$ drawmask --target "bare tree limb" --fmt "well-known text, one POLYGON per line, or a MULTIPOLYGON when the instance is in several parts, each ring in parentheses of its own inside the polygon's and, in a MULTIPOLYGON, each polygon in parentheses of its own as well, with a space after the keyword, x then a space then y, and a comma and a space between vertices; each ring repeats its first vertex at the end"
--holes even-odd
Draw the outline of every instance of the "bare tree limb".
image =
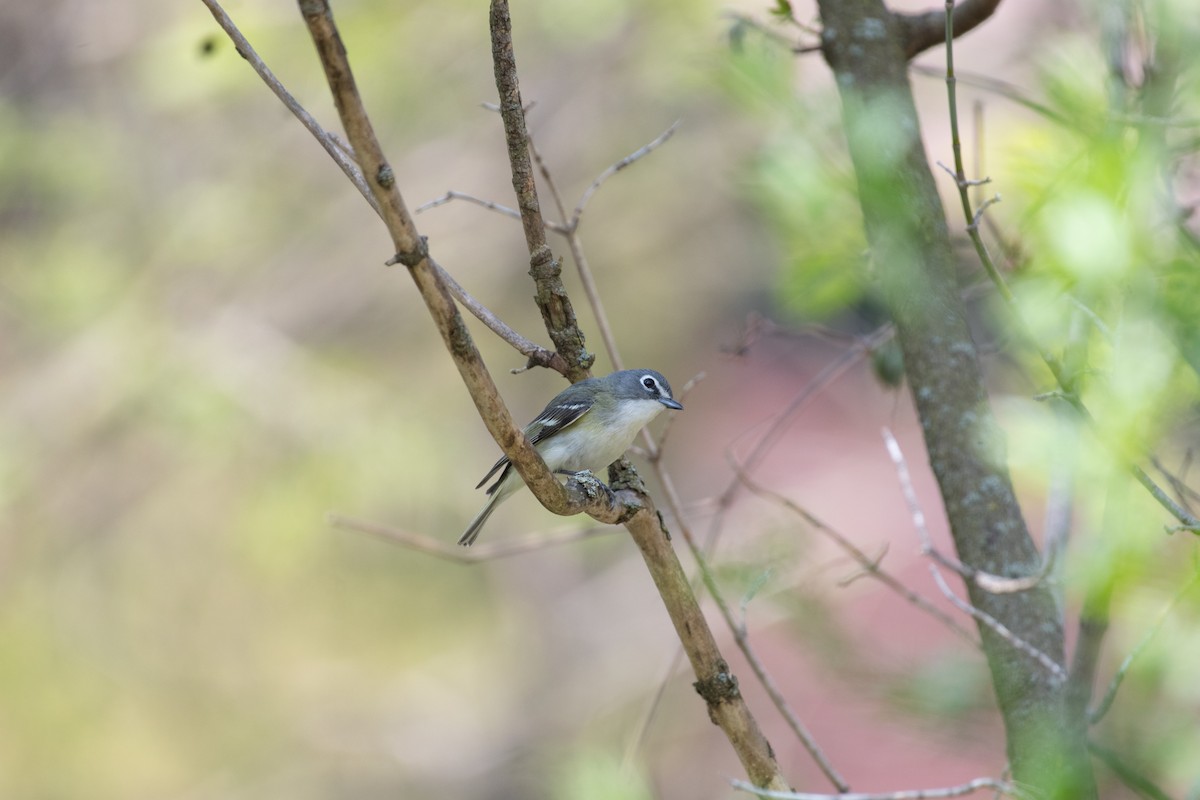
MULTIPOLYGON (((969 188, 977 182, 968 179, 965 174, 958 120, 956 82, 953 54, 954 49, 951 45, 947 50, 946 78, 952 146, 955 168, 952 174, 958 187, 961 206, 967 223, 966 230, 981 263, 1010 312, 1018 330, 1024 340, 1036 350, 1062 390, 1061 395, 1092 428, 1100 440, 1125 462, 1130 473, 1180 524, 1167 531, 1184 530, 1200 535, 1200 520, 1171 498, 1138 464, 1130 462, 1123 456, 1121 447, 1113 442, 1098 425, 1080 397, 1078 382, 1079 374, 1066 371, 1061 360, 1041 346, 1029 332, 1011 291, 988 251, 979 231, 977 212, 972 209, 969 188)), ((953 41, 957 15, 943 14, 942 19, 946 26, 945 41, 953 41)), ((983 212, 986 202, 978 211, 983 212)))
MULTIPOLYGON (((905 373, 923 430, 930 466, 937 480, 959 560, 979 570, 1007 577, 1024 577, 1036 571, 1041 560, 1022 515, 1005 462, 1003 437, 988 402, 978 351, 972 339, 955 277, 956 263, 943 208, 925 153, 907 71, 905 29, 879 0, 817 0, 823 24, 823 55, 833 72, 840 96, 849 152, 854 165, 867 238, 876 263, 881 296, 893 317, 904 358, 905 373)), ((1006 733, 1009 759, 1018 782, 1042 785, 1058 779, 1064 763, 1088 765, 1087 753, 1069 749, 1057 739, 1064 711, 1062 681, 1027 654, 1016 649, 991 626, 978 623, 1006 733)), ((995 595, 968 583, 970 605, 986 613, 1057 664, 1063 662, 1063 627, 1055 599, 1043 584, 1022 592, 995 595)), ((1095 795, 1084 788, 1079 797, 1095 795)))
POLYGON ((1139 796, 1148 800, 1173 800, 1170 796, 1143 774, 1128 764, 1113 751, 1098 744, 1091 740, 1088 744, 1088 751, 1108 768, 1127 786, 1136 792, 1139 796))
MULTIPOLYGON (((611 177, 647 155, 667 142, 679 127, 681 121, 677 120, 661 134, 653 140, 619 161, 611 165, 598 175, 583 193, 569 219, 568 225, 573 229, 578 226, 587 205, 594 193, 611 177)), ((564 216, 564 222, 568 219, 564 216)))
MULTIPOLYGON (((660 518, 649 511, 649 498, 643 512, 623 521, 639 549, 697 676, 694 686, 707 703, 710 719, 722 729, 738 756, 749 778, 757 784, 781 790, 788 788, 770 746, 746 704, 733 675, 718 648, 660 518)), ((568 376, 573 382, 585 378, 595 357, 584 347, 584 337, 577 324, 574 311, 561 280, 561 266, 548 247, 535 186, 512 43, 511 21, 506 0, 492 0, 489 13, 495 73, 513 180, 531 258, 531 273, 537 287, 536 299, 551 338, 568 363, 568 376)), ((612 488, 630 487, 644 497, 644 487, 635 470, 623 459, 609 468, 612 488)))
POLYGON ((935 789, 901 791, 878 793, 851 793, 831 794, 792 792, 780 792, 765 790, 742 781, 737 780, 731 781, 733 788, 771 800, 938 800, 944 798, 960 797, 980 791, 989 790, 997 794, 1025 800, 1030 796, 1012 784, 990 778, 979 778, 958 786, 935 789))
MULTIPOLYGON (((702 613, 687 576, 679 562, 666 531, 657 517, 641 513, 626 525, 639 549, 662 598, 697 679, 694 686, 707 703, 710 719, 721 728, 731 743, 752 782, 778 790, 790 788, 780 772, 773 751, 745 703, 735 677, 722 657, 712 633, 702 613)), ((614 485, 631 478, 641 482, 624 461, 610 468, 610 475, 617 475, 614 485)))
POLYGON ((546 227, 541 214, 529 149, 529 143, 512 42, 511 21, 506 0, 492 0, 489 15, 495 77, 500 99, 499 108, 505 131, 512 178, 530 257, 530 273, 536 285, 535 299, 556 350, 567 362, 567 378, 574 383, 587 377, 595 357, 587 351, 583 333, 578 325, 573 307, 561 278, 561 261, 555 258, 546 241, 546 227))
POLYGON ((365 533, 444 560, 467 564, 504 558, 546 548, 615 533, 618 529, 612 526, 597 527, 564 531, 556 534, 531 534, 521 537, 495 540, 467 548, 428 536, 365 520, 356 519, 338 514, 329 514, 328 523, 335 528, 365 533))
POLYGON ((551 173, 535 144, 534 140, 530 137, 529 148, 561 217, 564 221, 561 226, 577 269, 586 298, 593 311, 600 334, 611 363, 616 371, 624 368, 614 332, 606 314, 601 296, 578 233, 579 217, 574 217, 568 222, 564 202, 551 173))
MULTIPOLYGON (((354 158, 354 152, 335 135, 325 130, 283 85, 260 57, 228 15, 216 0, 200 0, 207 6, 217 22, 234 43, 237 50, 272 91, 316 139, 381 218, 383 214, 382 209, 354 158)), ((431 263, 453 296, 476 317, 500 337, 526 356, 527 362, 565 373, 566 364, 557 353, 542 347, 522 336, 505 324, 481 303, 469 294, 439 265, 431 259, 431 263)))
POLYGON ((1101 700, 1088 715, 1089 724, 1094 725, 1101 721, 1110 709, 1123 682, 1132 665, 1162 628, 1170 614, 1182 599, 1200 584, 1200 570, 1195 570, 1192 575, 1176 593, 1160 613, 1156 620, 1133 649, 1123 659, 1110 682, 1101 700))
POLYGON ((486 427, 539 501, 551 512, 564 515, 586 512, 602 522, 620 522, 646 507, 636 500, 625 506, 617 506, 611 497, 592 492, 575 480, 565 487, 550 474, 540 456, 510 416, 454 302, 431 259, 424 238, 419 235, 399 191, 394 173, 383 153, 354 80, 353 74, 327 0, 299 0, 299 8, 315 45, 343 125, 397 253, 391 261, 405 265, 429 311, 486 427))
POLYGON ((728 458, 740 482, 755 495, 771 501, 798 515, 809 525, 832 541, 852 558, 860 567, 865 575, 878 581, 897 594, 910 604, 934 618, 976 648, 980 647, 979 641, 955 620, 927 599, 906 586, 880 565, 878 559, 872 559, 845 536, 793 501, 754 482, 739 464, 728 458))
MULTIPOLYGON (((961 600, 948 585, 935 563, 930 563, 930 572, 943 595, 960 610, 976 619, 982 625, 1017 650, 1035 660, 1051 674, 1058 683, 1067 680, 1067 671, 1056 661, 987 612, 977 606, 961 600)), ((887 450, 896 469, 899 482, 922 546, 923 553, 934 558, 934 562, 948 564, 948 560, 938 554, 932 543, 932 539, 925 521, 925 516, 915 492, 907 465, 898 443, 890 431, 885 428, 883 432, 887 450)))
MULTIPOLYGON (((923 51, 943 43, 947 40, 947 10, 931 10, 921 13, 912 14, 896 13, 895 15, 901 27, 906 58, 911 59, 923 51)), ((985 21, 995 12, 1002 0, 963 0, 957 3, 947 2, 946 7, 953 10, 953 37, 962 36, 985 21)))

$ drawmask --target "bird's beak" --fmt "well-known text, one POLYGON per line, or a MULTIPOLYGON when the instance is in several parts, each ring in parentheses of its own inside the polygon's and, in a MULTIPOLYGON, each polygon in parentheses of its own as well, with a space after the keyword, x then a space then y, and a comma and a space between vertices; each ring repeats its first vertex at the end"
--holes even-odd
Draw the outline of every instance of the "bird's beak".
POLYGON ((659 402, 668 408, 675 410, 683 410, 683 405, 673 399, 667 398, 659 398, 659 402))

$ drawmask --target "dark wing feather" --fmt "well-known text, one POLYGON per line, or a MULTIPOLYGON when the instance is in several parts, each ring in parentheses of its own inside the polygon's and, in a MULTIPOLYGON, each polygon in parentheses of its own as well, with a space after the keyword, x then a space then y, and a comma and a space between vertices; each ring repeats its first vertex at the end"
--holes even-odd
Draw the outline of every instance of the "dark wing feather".
MULTIPOLYGON (((552 434, 569 426, 580 419, 594 405, 590 399, 576 399, 571 396, 571 387, 553 400, 523 431, 534 446, 552 434)), ((498 472, 503 470, 495 484, 487 490, 488 494, 493 494, 507 476, 511 465, 507 456, 502 456, 492 467, 475 488, 480 488, 498 472)))
MULTIPOLYGON (((489 480, 503 467, 507 467, 509 463, 507 456, 502 456, 492 467, 477 485, 475 489, 482 487, 489 480)), ((488 489, 488 494, 492 493, 496 487, 494 486, 488 489)), ((499 485, 500 481, 497 481, 497 486, 499 485)), ((502 474, 501 480, 505 477, 502 474)), ((504 473, 507 474, 507 469, 504 473)))
POLYGON ((558 431, 564 429, 580 419, 584 414, 592 408, 593 402, 589 400, 580 400, 555 404, 546 408, 525 430, 526 435, 530 438, 531 443, 535 445, 558 431))

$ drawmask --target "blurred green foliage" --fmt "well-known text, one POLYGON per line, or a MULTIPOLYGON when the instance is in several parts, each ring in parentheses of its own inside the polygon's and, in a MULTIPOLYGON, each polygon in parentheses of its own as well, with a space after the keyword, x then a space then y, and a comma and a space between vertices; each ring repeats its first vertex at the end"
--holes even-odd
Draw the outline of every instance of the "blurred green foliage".
MULTIPOLYGON (((1195 485, 1190 469, 1199 440, 1200 221, 1196 216, 1200 75, 1191 54, 1200 43, 1195 13, 1174 2, 1131 3, 1083 3, 1084 20, 1075 30, 1054 32, 1053 45, 1036 48, 1030 89, 1003 72, 959 75, 958 101, 969 174, 981 140, 990 183, 972 190, 975 207, 996 194, 1003 200, 986 211, 985 239, 1016 299, 1010 308, 993 293, 974 323, 984 339, 998 340, 1015 370, 993 376, 1013 469, 1027 500, 1044 496, 1052 482, 1070 476, 1076 520, 1061 586, 1071 620, 1085 597, 1110 601, 1114 633, 1107 652, 1115 664, 1147 626, 1145 601, 1151 595, 1160 607, 1200 569, 1195 534, 1164 535, 1164 527, 1178 524, 1131 477, 1126 466, 1155 454, 1168 473, 1154 471, 1155 480, 1195 511, 1200 494, 1171 486, 1176 478, 1195 485), (1058 389, 1040 354, 1061 358, 1097 425, 1085 425, 1054 397, 1037 403, 1031 395, 1058 389), (967 111, 976 102, 983 110, 984 130, 976 130, 967 111)), ((762 150, 750 187, 784 252, 778 285, 778 303, 803 321, 842 320, 872 294, 855 188, 841 154, 834 88, 804 91, 780 79, 776 61, 790 56, 777 31, 741 30, 726 83, 774 134, 762 150)), ((1195 692, 1171 687, 1188 679, 1200 634, 1178 621, 1147 650, 1157 654, 1134 665, 1124 690, 1140 700, 1120 703, 1095 736, 1120 738, 1132 762, 1174 786, 1195 785, 1200 746, 1195 692)), ((963 241, 962 284, 986 283, 986 276, 969 246, 955 187, 939 172, 951 228, 963 241)), ((943 89, 941 110, 922 122, 930 160, 952 163, 943 89)), ((922 681, 931 682, 952 713, 959 689, 938 674, 949 662, 933 663, 901 693, 924 706, 922 681)), ((1192 618, 1200 607, 1200 596, 1193 590, 1180 603, 1176 619, 1192 618)), ((887 159, 888 130, 879 129, 879 158, 887 159)), ((877 269, 886 269, 887 253, 872 253, 877 269)), ((958 55, 972 52, 969 38, 955 45, 958 55)))
MULTIPOLYGON (((238 797, 398 797, 430 793, 478 797, 530 785, 520 766, 543 758, 542 728, 587 741, 584 708, 618 692, 594 675, 595 694, 549 706, 542 721, 526 722, 528 696, 575 656, 563 634, 541 641, 552 590, 531 558, 519 570, 466 568, 326 525, 332 510, 385 522, 450 542, 483 498, 470 490, 496 454, 403 271, 385 269, 388 240, 365 204, 236 53, 199 0, 170 6, 140 1, 96 15, 56 1, 0 8, 0 13, 0 408, 0 796, 37 798, 238 797), (500 778, 463 770, 463 759, 489 763, 500 778)), ((595 175, 684 116, 715 121, 605 186, 588 209, 589 251, 630 362, 654 364, 682 382, 688 342, 722 316, 735 319, 758 289, 748 273, 714 269, 748 238, 730 230, 716 243, 688 233, 697 220, 724 231, 741 201, 713 184, 745 151, 725 145, 710 77, 723 46, 710 4, 618 2, 527 3, 514 10, 518 55, 535 133, 571 205, 595 175), (696 158, 713 159, 710 175, 690 169, 696 158)), ((337 3, 335 10, 363 92, 412 207, 454 188, 512 204, 500 121, 478 103, 495 100, 485 3, 393 3, 373 1, 337 3)), ((519 224, 464 204, 420 217, 441 262, 523 333, 542 340, 519 224)), ((294 2, 228 3, 227 10, 290 91, 327 126, 337 129, 330 96, 294 2)), ((507 374, 522 361, 489 335, 479 341, 518 417, 532 415, 561 384, 547 373, 507 374)), ((507 509, 497 537, 583 522, 555 520, 526 498, 507 509)), ((561 781, 575 793, 620 782, 583 757, 561 781)), ((606 572, 606 551, 597 544, 567 558, 563 574, 606 572)), ((547 767, 535 791, 552 797, 558 772, 547 767)))
MULTIPOLYGON (((725 753, 682 679, 676 709, 657 725, 652 758, 671 786, 618 767, 608 729, 635 727, 659 667, 671 657, 671 633, 640 573, 615 543, 466 569, 357 535, 329 530, 324 518, 332 510, 384 521, 451 542, 481 500, 470 488, 496 455, 402 272, 383 268, 387 238, 324 155, 247 68, 201 5, 144 2, 82 12, 62 1, 5 6, 0 50, 0 797, 723 797, 732 758, 695 767, 696 751, 725 753)), ((683 118, 671 145, 612 181, 593 200, 582 232, 629 362, 663 367, 677 383, 706 360, 750 308, 773 302, 793 318, 829 319, 870 298, 871 273, 835 92, 803 58, 741 27, 736 47, 715 3, 533 2, 515 7, 518 60, 535 133, 569 203, 604 168, 683 118)), ((1197 127, 1118 120, 1105 62, 1090 22, 1080 36, 1061 28, 1040 65, 1040 93, 1057 120, 1008 114, 995 135, 991 171, 1005 202, 988 210, 1021 253, 1006 264, 1023 319, 1044 347, 1086 351, 1085 398, 1111 438, 1128 454, 1155 451, 1177 467, 1194 443, 1200 273, 1192 223, 1168 189, 1191 189, 1197 127)), ((480 4, 362 0, 335 7, 358 77, 412 207, 452 188, 510 203, 499 121, 476 105, 494 98, 484 10, 480 4)), ((1065 588, 1073 604, 1091 584, 1112 588, 1114 658, 1130 649, 1193 570, 1193 540, 1159 536, 1161 513, 1135 488, 1116 534, 1091 534, 1105 516, 1105 488, 1126 478, 1094 436, 1018 395, 1002 400, 1013 463, 1032 496, 1065 460, 1075 473, 1082 531, 1071 550, 1065 588)), ((1175 786, 1194 780, 1197 700, 1191 666, 1200 644, 1194 591, 1135 665, 1102 731, 1175 786)), ((450 206, 419 217, 442 264, 525 334, 541 339, 518 224, 481 211, 450 206)), ((833 668, 886 686, 892 680, 913 707, 966 714, 976 685, 940 654, 913 675, 845 668, 862 650, 826 598, 796 590, 775 572, 747 608, 799 620, 798 631, 833 668)), ((291 2, 230 3, 229 12, 286 85, 331 126, 334 114, 306 35, 291 2)), ((560 386, 551 375, 508 376, 512 351, 481 335, 480 345, 518 416, 530 415, 560 386)), ((721 574, 737 595, 750 594, 768 568, 809 552, 794 539, 753 552, 721 574)), ((585 523, 548 519, 532 500, 514 501, 496 536, 585 523)), ((1180 73, 1171 114, 1185 120, 1200 116, 1194 65, 1180 73)), ((674 444, 719 463, 717 443, 677 425, 674 444)), ((746 410, 715 418, 708 437, 742 431, 746 410)), ((1050 388, 1032 352, 1015 353, 1039 391, 1050 388)), ((1196 24, 1186 13, 1173 20, 1189 42, 1196 24)), ((1010 323, 1000 310, 986 324, 1005 331, 1010 323)))

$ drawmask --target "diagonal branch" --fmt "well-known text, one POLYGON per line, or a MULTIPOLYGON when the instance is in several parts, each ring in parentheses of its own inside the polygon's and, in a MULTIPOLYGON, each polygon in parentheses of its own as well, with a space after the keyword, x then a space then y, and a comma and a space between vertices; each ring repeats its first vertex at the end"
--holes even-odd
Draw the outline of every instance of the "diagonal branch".
MULTIPOLYGON (((876 261, 881 294, 895 322, 910 389, 921 422, 930 466, 937 480, 959 560, 979 570, 1009 578, 1030 575, 1041 561, 1020 509, 1005 461, 1002 435, 988 401, 980 360, 957 288, 954 255, 942 205, 924 148, 907 70, 905 27, 877 0, 817 0, 823 24, 823 54, 836 79, 867 238, 876 261)), ((997 700, 1005 723, 1009 759, 1017 781, 1046 785, 1062 773, 1063 764, 1088 766, 1086 753, 1057 741, 1055 728, 1064 710, 1062 681, 977 618, 997 700)), ((968 590, 970 605, 992 617, 1055 664, 1064 661, 1063 624, 1052 594, 1044 584, 1027 591, 996 595, 970 583, 968 590)), ((1086 784, 1087 775, 1079 781, 1079 798, 1096 795, 1086 784)))
MULTIPOLYGON (((746 704, 735 677, 722 656, 660 517, 650 506, 640 477, 623 459, 609 468, 612 487, 633 486, 646 502, 646 509, 624 522, 644 560, 696 675, 694 686, 706 702, 711 720, 722 729, 752 782, 776 790, 788 789, 771 747, 746 704)), ((534 183, 529 137, 526 129, 512 44, 511 21, 506 0, 491 0, 490 13, 494 66, 514 185, 531 258, 531 273, 537 287, 537 302, 552 340, 569 365, 568 377, 574 382, 586 377, 595 356, 588 353, 571 304, 561 280, 561 263, 551 255, 534 183)), ((664 479, 665 488, 670 495, 670 483, 664 479)))
POLYGON ((550 474, 543 461, 510 416, 445 283, 430 258, 425 240, 418 234, 369 119, 327 0, 299 0, 299 7, 317 51, 343 125, 356 158, 397 252, 389 263, 404 263, 429 311, 486 427, 540 502, 551 512, 564 515, 586 512, 601 522, 619 522, 645 507, 635 497, 622 507, 604 496, 592 496, 574 480, 564 487, 550 474))
POLYGON ((735 780, 731 782, 734 788, 754 795, 765 800, 936 800, 960 797, 980 791, 992 791, 994 796, 1005 796, 1017 798, 1030 797, 1017 786, 990 778, 978 778, 961 785, 937 789, 897 791, 891 792, 826 794, 802 792, 785 792, 767 791, 744 782, 735 780))
POLYGON ((529 140, 521 97, 512 40, 511 21, 506 0, 492 0, 489 14, 495 77, 500 100, 499 107, 504 127, 513 183, 530 256, 530 273, 536 285, 535 299, 548 332, 558 352, 566 361, 568 378, 574 383, 587 377, 595 357, 587 351, 584 336, 578 325, 573 307, 561 278, 561 260, 555 258, 546 241, 546 226, 541 214, 529 149, 529 140))
MULTIPOLYGON (((752 782, 778 791, 788 788, 769 745, 742 697, 736 681, 722 657, 660 519, 635 472, 617 473, 612 497, 589 494, 587 485, 574 480, 560 485, 509 415, 458 311, 442 273, 430 257, 424 238, 419 236, 398 189, 394 173, 385 158, 363 104, 327 0, 297 0, 313 40, 358 164, 345 163, 344 169, 357 186, 368 188, 371 202, 390 233, 397 254, 388 262, 406 265, 487 428, 536 497, 548 510, 563 515, 585 512, 601 522, 626 524, 644 559, 698 679, 695 685, 708 704, 710 719, 722 729, 736 751, 752 782)), ((591 362, 579 333, 577 346, 566 346, 572 377, 583 376, 591 362)), ((546 318, 552 336, 577 328, 571 311, 566 329, 555 327, 556 319, 546 318)), ((553 308, 571 310, 559 279, 553 308)), ((234 27, 214 0, 204 0, 219 21, 234 27)), ((511 64, 511 42, 505 7, 501 28, 511 64)), ((548 254, 542 228, 536 254, 548 254)), ((517 99, 514 66, 510 94, 517 99)), ((522 117, 520 141, 527 141, 522 117)), ((543 285, 555 291, 554 280, 543 285)))
MULTIPOLYGON (((947 33, 946 10, 931 10, 925 12, 912 14, 896 13, 895 17, 901 26, 905 55, 909 60, 924 51, 945 42, 947 33)), ((952 21, 954 38, 962 36, 988 19, 995 11, 1002 0, 964 0, 954 5, 952 21)))
MULTIPOLYGON (((219 25, 233 42, 237 50, 270 89, 316 139, 381 218, 382 209, 368 184, 349 147, 335 135, 325 130, 282 84, 262 59, 216 0, 201 0, 208 8, 219 25)), ((485 306, 470 294, 439 265, 431 259, 431 264, 456 300, 502 339, 526 356, 528 363, 553 369, 564 374, 567 366, 558 354, 535 343, 513 330, 485 306)))

